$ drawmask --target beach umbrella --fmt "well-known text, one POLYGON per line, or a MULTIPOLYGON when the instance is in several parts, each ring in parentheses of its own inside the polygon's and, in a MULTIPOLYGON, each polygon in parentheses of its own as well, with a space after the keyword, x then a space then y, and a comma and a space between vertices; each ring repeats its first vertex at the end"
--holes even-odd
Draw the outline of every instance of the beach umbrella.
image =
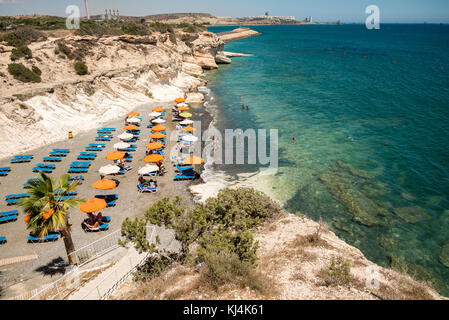
POLYGON ((176 101, 174 102, 178 103, 182 103, 186 101, 184 98, 178 98, 174 100, 176 101))
POLYGON ((160 113, 164 111, 164 109, 158 106, 152 109, 153 112, 159 112, 160 113))
POLYGON ((204 160, 201 158, 196 156, 192 156, 183 161, 183 164, 192 165, 196 165, 204 163, 204 160))
POLYGON ((180 124, 182 125, 186 125, 193 124, 194 122, 194 121, 186 119, 186 120, 181 121, 180 124))
POLYGON ((123 133, 120 135, 118 135, 118 138, 124 140, 128 140, 132 138, 133 136, 132 134, 128 133, 123 133))
POLYGON ((181 113, 178 115, 184 118, 188 118, 192 117, 192 114, 187 112, 182 112, 184 113, 181 113))
POLYGON ((139 123, 142 121, 138 118, 134 117, 132 118, 130 118, 126 120, 128 123, 139 123))
POLYGON ((192 135, 185 135, 182 137, 182 141, 183 140, 187 142, 195 142, 199 139, 198 138, 192 135))
POLYGON ((85 213, 90 213, 102 210, 102 209, 106 208, 107 204, 105 200, 103 199, 96 198, 92 198, 88 200, 80 205, 80 210, 85 213))
POLYGON ((133 116, 140 116, 140 113, 136 112, 131 112, 126 115, 133 116))
POLYGON ((176 106, 177 108, 182 107, 189 107, 189 105, 185 103, 178 103, 176 106))
POLYGON ((120 142, 113 145, 114 150, 115 149, 125 149, 130 147, 130 144, 128 144, 130 143, 120 142))
POLYGON ((151 134, 150 133, 150 138, 155 139, 162 139, 166 137, 166 135, 162 133, 158 132, 156 132, 151 134))
POLYGON ((105 158, 108 160, 117 160, 121 159, 125 156, 125 152, 115 151, 113 152, 109 152, 111 153, 106 154, 105 158))
POLYGON ((153 127, 152 126, 152 131, 156 132, 160 132, 165 130, 166 128, 166 127, 161 125, 157 125, 153 127))
POLYGON ((182 130, 189 131, 189 132, 193 132, 195 129, 189 125, 189 126, 182 128, 182 130))
POLYGON ((157 117, 161 116, 161 113, 159 112, 152 112, 148 115, 151 117, 157 117))
POLYGON ((152 143, 151 143, 147 145, 146 144, 146 148, 150 149, 151 150, 155 150, 163 148, 165 146, 160 142, 154 142, 152 143))
POLYGON ((178 110, 181 111, 186 111, 190 109, 189 107, 183 106, 181 107, 179 107, 178 110))
POLYGON ((135 130, 139 129, 139 127, 134 125, 128 125, 126 126, 122 129, 130 131, 131 130, 135 130))
POLYGON ((108 190, 116 188, 116 186, 117 186, 115 181, 108 179, 100 179, 92 184, 92 187, 96 189, 104 190, 108 190))
POLYGON ((153 163, 158 162, 163 160, 163 156, 158 154, 151 154, 147 156, 144 160, 144 162, 153 163))
POLYGON ((159 167, 156 165, 146 165, 146 166, 139 168, 138 173, 140 175, 142 175, 154 172, 159 171, 159 167))
POLYGON ((164 123, 167 121, 164 119, 159 119, 161 118, 153 120, 150 122, 161 124, 159 123, 164 123))
POLYGON ((104 166, 99 169, 99 173, 104 175, 115 174, 119 172, 121 168, 116 165, 110 165, 112 164, 104 166))

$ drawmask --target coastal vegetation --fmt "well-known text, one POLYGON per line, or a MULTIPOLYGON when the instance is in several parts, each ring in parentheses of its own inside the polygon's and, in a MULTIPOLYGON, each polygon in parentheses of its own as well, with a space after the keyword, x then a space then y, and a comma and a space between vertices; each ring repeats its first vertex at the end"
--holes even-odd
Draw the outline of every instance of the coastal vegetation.
POLYGON ((13 62, 14 61, 21 59, 21 58, 30 59, 32 58, 32 52, 29 48, 29 47, 25 45, 21 45, 21 46, 12 49, 10 58, 13 62))
POLYGON ((88 68, 84 62, 80 61, 76 61, 74 65, 74 68, 77 74, 80 75, 86 75, 88 72, 88 68))
POLYGON ((40 68, 38 72, 35 72, 38 70, 35 68, 31 70, 26 67, 22 64, 20 64, 12 63, 8 65, 8 71, 15 79, 20 81, 23 82, 34 82, 36 83, 41 82, 41 76, 40 68))
POLYGON ((69 222, 69 217, 68 210, 78 205, 83 199, 74 198, 70 197, 65 199, 61 198, 69 192, 74 191, 77 186, 77 182, 69 183, 69 175, 61 175, 57 183, 44 173, 40 173, 39 180, 30 182, 27 189, 30 194, 30 198, 25 198, 20 201, 18 205, 22 207, 26 213, 25 221, 29 230, 35 235, 42 237, 52 232, 60 232, 63 238, 68 258, 70 264, 76 264, 77 260, 74 254, 75 248, 71 236, 71 225, 69 222))
MULTIPOLYGON (((216 289, 223 285, 230 282, 250 287, 256 290, 264 290, 260 276, 254 269, 257 265, 257 255, 258 243, 254 241, 253 230, 266 220, 275 216, 281 212, 281 208, 266 195, 252 189, 240 188, 221 190, 216 197, 208 199, 205 204, 199 204, 190 209, 183 206, 179 197, 173 199, 165 198, 160 200, 151 206, 145 213, 143 218, 125 219, 122 225, 122 235, 125 239, 120 245, 132 243, 139 252, 161 253, 158 249, 158 243, 148 243, 146 236, 146 228, 147 224, 162 226, 173 230, 175 234, 175 239, 180 242, 181 248, 176 260, 184 264, 205 265, 201 269, 201 280, 216 289)), ((157 262, 158 269, 162 263, 157 262)), ((146 270, 154 270, 150 268, 146 270)))
POLYGON ((46 35, 42 32, 35 29, 31 27, 24 27, 8 32, 0 37, 0 41, 6 41, 9 46, 18 47, 30 44, 30 43, 46 39, 46 35))

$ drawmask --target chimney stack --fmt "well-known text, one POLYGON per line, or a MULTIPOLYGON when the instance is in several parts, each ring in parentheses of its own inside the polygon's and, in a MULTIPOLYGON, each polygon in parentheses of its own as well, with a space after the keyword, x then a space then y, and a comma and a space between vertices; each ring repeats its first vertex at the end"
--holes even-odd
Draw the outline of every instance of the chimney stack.
POLYGON ((88 0, 85 0, 86 15, 86 16, 89 21, 90 17, 88 4, 88 0))

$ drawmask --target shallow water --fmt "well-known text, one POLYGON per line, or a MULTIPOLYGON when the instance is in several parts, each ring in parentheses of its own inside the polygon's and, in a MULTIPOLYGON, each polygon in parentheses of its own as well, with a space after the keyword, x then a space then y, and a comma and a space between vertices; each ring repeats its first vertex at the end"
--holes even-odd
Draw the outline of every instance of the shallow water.
MULTIPOLYGON (((384 266, 406 265, 417 277, 434 280, 436 286, 444 295, 449 295, 449 269, 440 262, 442 246, 449 241, 449 151, 447 147, 449 139, 449 25, 382 25, 381 30, 369 31, 362 25, 338 26, 261 26, 251 27, 264 35, 226 44, 226 51, 253 53, 254 57, 233 58, 233 65, 221 65, 219 70, 209 73, 210 87, 215 98, 213 102, 217 115, 215 126, 220 129, 229 128, 268 128, 279 129, 279 170, 269 181, 272 193, 291 212, 301 211, 316 220, 322 217, 341 238, 361 249, 368 258, 384 266), (242 111, 241 103, 251 106, 249 111, 242 111)), ((232 174, 254 170, 252 166, 228 166, 218 168, 232 174)), ((213 27, 212 32, 228 31, 231 27, 213 27)))

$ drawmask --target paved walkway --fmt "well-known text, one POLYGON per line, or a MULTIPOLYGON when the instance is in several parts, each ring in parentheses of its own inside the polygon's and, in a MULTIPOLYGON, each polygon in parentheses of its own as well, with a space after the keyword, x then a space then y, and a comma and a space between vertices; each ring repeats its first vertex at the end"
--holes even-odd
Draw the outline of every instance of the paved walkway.
POLYGON ((69 296, 68 300, 100 300, 101 297, 110 290, 131 271, 147 257, 147 253, 139 254, 132 246, 125 256, 120 259, 116 264, 86 284, 76 292, 69 296))

